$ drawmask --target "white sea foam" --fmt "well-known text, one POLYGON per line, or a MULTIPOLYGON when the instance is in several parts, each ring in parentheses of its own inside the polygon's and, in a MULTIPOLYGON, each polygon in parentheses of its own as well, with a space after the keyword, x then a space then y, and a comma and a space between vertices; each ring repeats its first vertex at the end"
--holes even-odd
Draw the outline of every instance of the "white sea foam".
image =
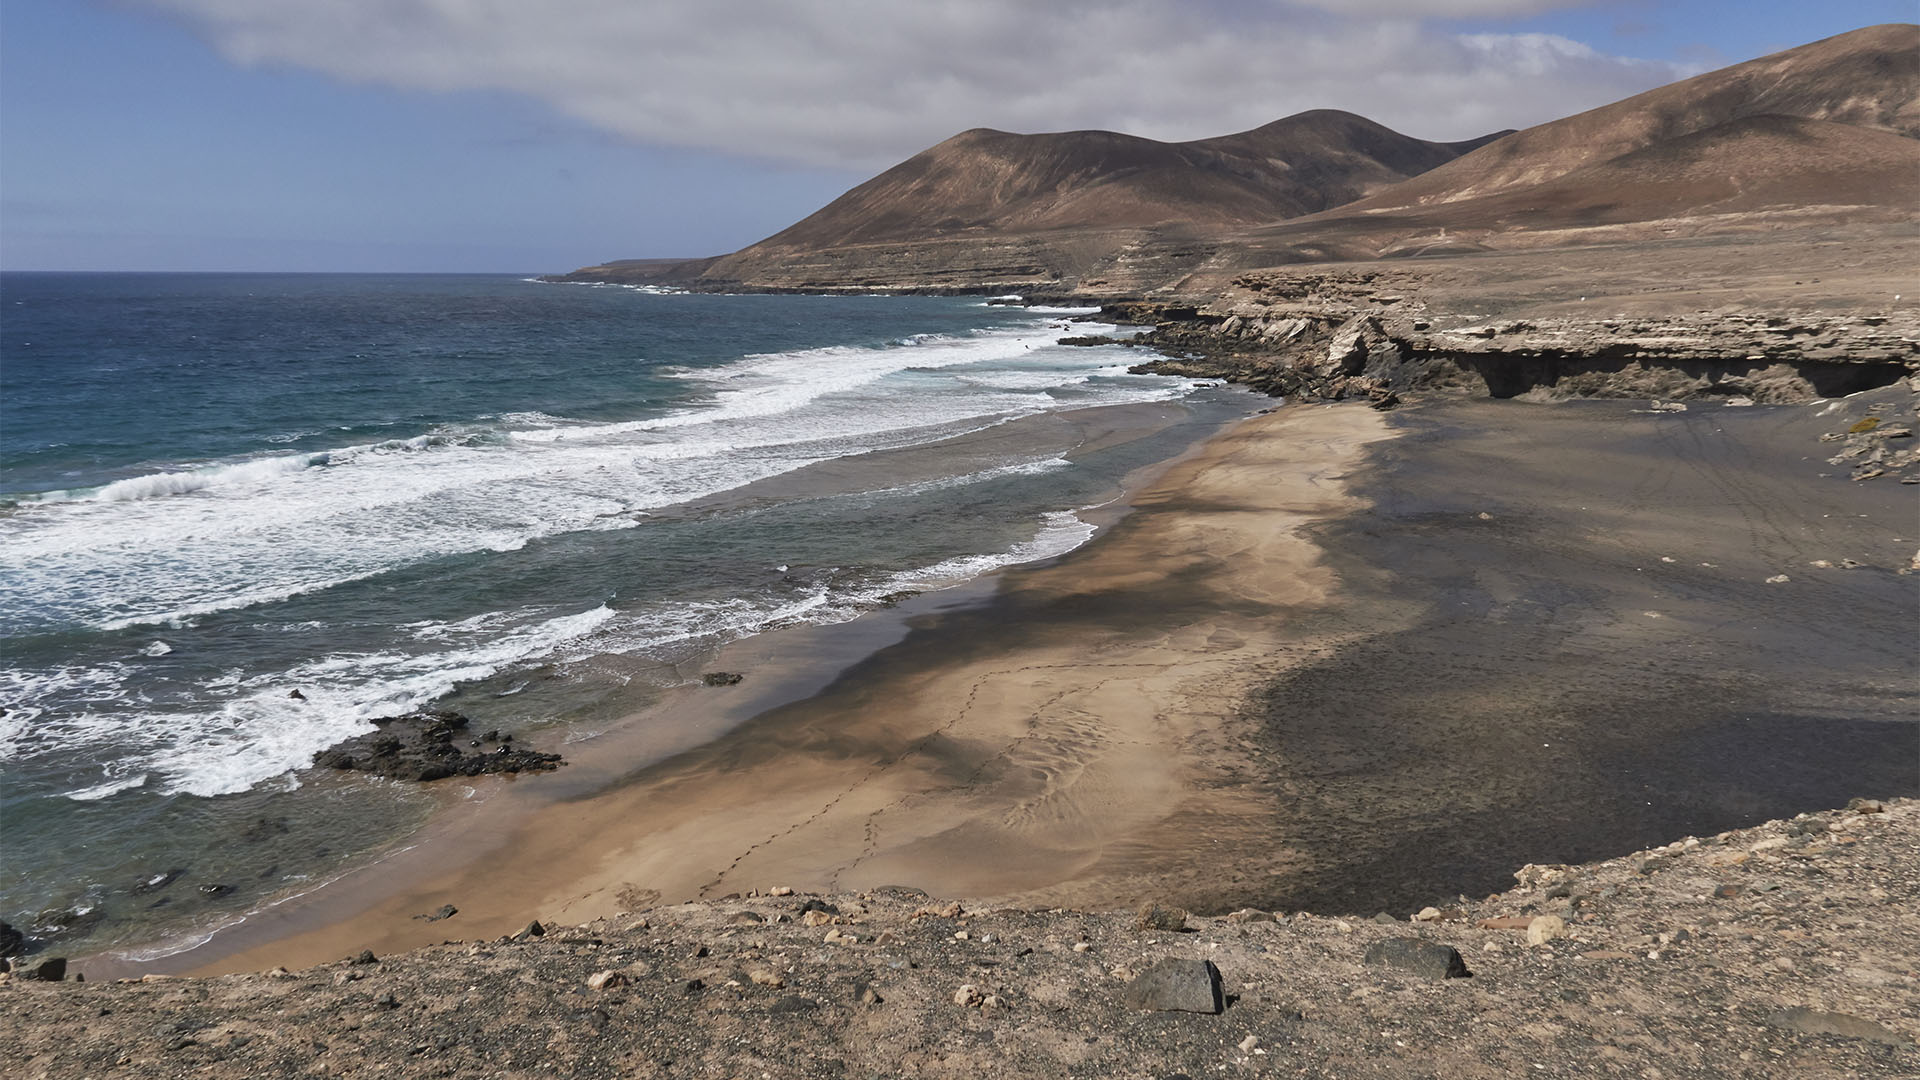
POLYGON ((1017 545, 1003 553, 964 556, 946 560, 928 567, 893 574, 876 592, 880 595, 910 590, 925 591, 950 587, 1009 566, 1038 561, 1063 555, 1083 545, 1097 533, 1096 527, 1080 519, 1075 512, 1063 511, 1044 515, 1040 529, 1032 539, 1017 545))
POLYGON ((282 474, 297 472, 327 464, 326 455, 299 454, 186 471, 156 473, 128 478, 87 491, 59 493, 59 498, 48 498, 43 501, 76 501, 123 502, 199 492, 221 485, 255 483, 265 481, 282 474))
MULTIPOLYGON (((837 347, 753 356, 680 376, 711 393, 706 401, 622 422, 588 422, 537 412, 506 413, 464 427, 325 450, 173 468, 22 504, 0 519, 0 623, 31 633, 74 627, 182 626, 214 612, 273 603, 442 557, 518 548, 563 533, 632 529, 650 512, 847 455, 914 446, 1047 410, 1167 399, 1188 392, 1186 380, 1125 376, 1125 350, 1054 347, 1057 327, 1037 324, 973 334, 920 336, 882 348, 837 347)), ((106 768, 103 778, 68 793, 83 802, 131 789, 211 795, 240 791, 306 763, 313 752, 366 729, 369 719, 413 708, 516 664, 750 634, 775 626, 849 619, 895 592, 944 587, 1008 564, 1048 557, 1083 543, 1093 529, 1070 515, 1056 516, 1030 541, 1004 552, 954 559, 859 586, 822 581, 796 594, 736 598, 619 614, 605 607, 569 615, 515 611, 403 627, 389 649, 318 657, 284 670, 233 670, 196 684, 197 704, 150 700, 141 674, 172 645, 153 639, 127 662, 0 675, 0 760, 66 755, 106 768)), ((863 493, 883 499, 1069 467, 1050 457, 863 493)))
POLYGON ((126 777, 111 779, 94 786, 67 792, 64 797, 77 801, 97 801, 122 791, 138 788, 146 783, 149 774, 142 772, 126 777))
POLYGON ((1153 400, 1185 393, 1183 381, 1148 377, 1102 378, 1116 369, 1111 350, 1050 347, 1051 330, 1030 326, 968 335, 931 336, 884 348, 837 347, 755 356, 687 376, 712 387, 712 399, 661 415, 613 423, 584 423, 538 413, 502 417, 505 440, 474 432, 437 432, 313 453, 263 458, 131 478, 54 501, 24 504, 0 523, 0 624, 31 629, 76 624, 104 629, 170 622, 287 599, 427 560, 471 552, 510 551, 557 533, 632 528, 645 513, 837 457, 915 444, 1005 418, 1068 406, 1153 400))
MULTIPOLYGON (((796 597, 744 596, 717 601, 682 603, 608 621, 596 634, 574 641, 557 653, 559 660, 581 660, 600 653, 648 653, 696 642, 709 645, 795 625, 829 625, 852 620, 909 592, 929 592, 950 588, 1004 568, 1066 554, 1090 540, 1098 530, 1071 511, 1045 514, 1034 536, 1003 551, 956 557, 925 566, 893 573, 861 585, 831 586, 818 582, 796 597)), ((972 476, 1007 475, 1001 470, 989 470, 972 476)), ((911 488, 898 488, 891 493, 907 493, 911 488)))
POLYGON ((68 798, 89 802, 150 782, 158 792, 209 796, 237 792, 308 763, 315 752, 372 728, 372 719, 407 712, 445 695, 459 683, 482 679, 509 666, 546 657, 608 623, 616 614, 603 605, 583 612, 531 622, 508 612, 443 626, 440 633, 415 634, 447 646, 424 651, 393 651, 325 656, 286 670, 240 675, 207 683, 205 708, 184 711, 152 708, 128 691, 124 670, 72 670, 53 678, 23 678, 18 672, 0 672, 0 701, 24 690, 69 695, 88 686, 113 687, 115 692, 95 696, 95 709, 70 709, 0 731, 0 760, 32 758, 54 753, 98 757, 107 761, 108 781, 67 793, 68 798), (288 698, 289 687, 301 690, 303 699, 288 698))

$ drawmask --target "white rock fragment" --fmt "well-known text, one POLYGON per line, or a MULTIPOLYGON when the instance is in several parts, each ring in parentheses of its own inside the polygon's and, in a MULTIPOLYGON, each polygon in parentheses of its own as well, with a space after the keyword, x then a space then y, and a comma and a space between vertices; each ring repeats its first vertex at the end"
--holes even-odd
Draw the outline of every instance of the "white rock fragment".
POLYGON ((1565 921, 1557 915, 1542 915, 1534 918, 1529 922, 1526 932, 1527 943, 1531 946, 1538 946, 1566 936, 1567 928, 1565 921))

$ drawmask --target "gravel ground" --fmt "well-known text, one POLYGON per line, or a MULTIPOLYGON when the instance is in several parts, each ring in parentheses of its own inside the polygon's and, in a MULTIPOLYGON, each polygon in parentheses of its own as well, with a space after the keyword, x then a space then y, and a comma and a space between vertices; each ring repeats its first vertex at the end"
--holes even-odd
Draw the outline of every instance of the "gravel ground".
POLYGON ((1257 1074, 1320 1077, 1887 1077, 1920 1075, 1920 802, 1900 799, 1766 824, 1581 867, 1523 867, 1511 892, 1438 910, 1362 916, 1248 911, 1207 919, 1176 912, 970 911, 902 889, 812 898, 775 887, 751 895, 383 957, 364 955, 301 971, 123 982, 41 981, 28 974, 44 957, 27 958, 0 986, 0 1061, 10 1077, 500 1076, 661 1077, 1158 1077, 1257 1074), (1139 1005, 1214 1005, 1208 962, 1218 971, 1220 1012, 1171 1011, 1139 1005), (1455 948, 1470 976, 1444 978, 1455 948))

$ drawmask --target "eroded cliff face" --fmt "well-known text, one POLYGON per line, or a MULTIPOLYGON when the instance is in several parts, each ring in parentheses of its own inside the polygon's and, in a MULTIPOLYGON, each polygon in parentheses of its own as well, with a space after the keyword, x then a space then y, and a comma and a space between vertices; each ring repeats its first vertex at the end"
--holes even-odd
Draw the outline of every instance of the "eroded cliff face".
POLYGON ((1582 397, 1649 398, 1675 402, 1706 398, 1757 404, 1797 403, 1887 386, 1920 371, 1920 319, 1910 312, 1776 314, 1709 312, 1681 315, 1489 320, 1436 307, 1419 295, 1416 278, 1391 271, 1334 270, 1319 274, 1243 275, 1213 304, 1130 302, 1109 305, 1102 316, 1152 327, 1135 341, 1172 357, 1141 365, 1140 370, 1224 378, 1301 401, 1366 397, 1384 405, 1410 393, 1443 393, 1540 400, 1582 397))

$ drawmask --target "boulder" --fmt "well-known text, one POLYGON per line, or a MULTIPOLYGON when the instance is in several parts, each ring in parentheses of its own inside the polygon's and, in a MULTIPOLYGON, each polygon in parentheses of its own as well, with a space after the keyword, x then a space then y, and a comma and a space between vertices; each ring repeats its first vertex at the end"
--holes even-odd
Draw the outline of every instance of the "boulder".
POLYGON ((470 723, 465 715, 448 711, 420 710, 407 714, 373 720, 377 731, 347 740, 314 756, 315 765, 340 770, 364 771, 390 779, 426 782, 457 776, 554 770, 564 762, 560 755, 509 747, 505 736, 492 751, 468 753, 453 745, 455 737, 470 723))
POLYGON ((1438 980, 1469 977, 1470 973, 1456 948, 1416 938, 1396 938, 1375 943, 1364 953, 1363 962, 1369 966, 1392 968, 1421 978, 1438 980))
POLYGON ((1136 929, 1175 932, 1185 929, 1188 913, 1183 909, 1171 906, 1150 903, 1140 908, 1136 915, 1136 929))
POLYGON ((1127 984, 1124 993, 1125 1003, 1132 1008, 1145 1011, 1178 1011, 1218 1015, 1224 1006, 1220 972, 1212 962, 1203 960, 1184 960, 1167 958, 1158 961, 1127 984))

